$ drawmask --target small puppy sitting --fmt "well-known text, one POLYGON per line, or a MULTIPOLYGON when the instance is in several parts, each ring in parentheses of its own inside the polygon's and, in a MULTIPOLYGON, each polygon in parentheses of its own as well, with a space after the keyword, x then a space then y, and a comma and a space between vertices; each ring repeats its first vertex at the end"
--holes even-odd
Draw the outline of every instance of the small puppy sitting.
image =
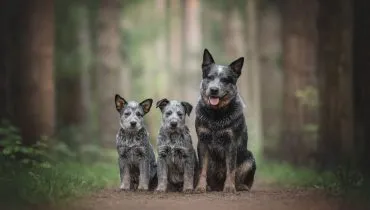
POLYGON ((130 190, 136 190, 136 189, 144 191, 155 188, 157 180, 155 157, 153 148, 149 141, 149 135, 143 123, 143 116, 150 111, 153 100, 151 99, 147 99, 140 103, 133 101, 126 102, 126 100, 117 94, 115 97, 115 102, 116 108, 120 115, 120 128, 116 138, 116 144, 119 157, 118 159, 119 163, 120 178, 121 182, 120 189, 125 191, 130 190))
POLYGON ((198 167, 196 154, 192 144, 192 141, 189 129, 185 124, 185 114, 189 116, 192 110, 192 105, 186 102, 181 102, 174 100, 170 101, 166 99, 159 100, 156 106, 159 107, 162 113, 162 122, 157 141, 158 157, 158 186, 156 190, 158 192, 173 191, 182 191, 187 193, 192 192, 196 181, 194 177, 198 167))

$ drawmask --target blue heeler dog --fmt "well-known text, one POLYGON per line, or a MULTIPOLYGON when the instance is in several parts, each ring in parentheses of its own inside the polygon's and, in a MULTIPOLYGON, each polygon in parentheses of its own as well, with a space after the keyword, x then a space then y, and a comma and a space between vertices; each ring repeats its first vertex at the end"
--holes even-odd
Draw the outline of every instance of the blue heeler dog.
POLYGON ((205 48, 203 56, 202 71, 202 77, 200 93, 200 98, 196 107, 196 118, 195 125, 198 138, 198 153, 200 168, 199 181, 196 188, 196 192, 204 192, 210 190, 229 192, 234 192, 237 190, 249 190, 252 186, 256 169, 256 164, 252 153, 247 149, 248 137, 247 128, 243 112, 243 106, 238 93, 236 84, 241 72, 244 61, 243 57, 239 58, 228 65, 216 65, 209 51, 205 48))
POLYGON ((149 141, 149 135, 144 125, 144 121, 143 116, 150 111, 153 100, 151 99, 147 99, 140 103, 133 101, 126 102, 126 100, 117 94, 115 97, 115 102, 116 108, 120 115, 120 128, 116 138, 116 144, 119 157, 118 159, 119 163, 120 178, 121 182, 120 189, 123 190, 142 190, 140 191, 153 190, 156 186, 157 178, 155 157, 153 148, 149 141))
POLYGON ((193 147, 190 132, 185 123, 185 114, 189 116, 192 110, 192 105, 186 102, 181 102, 174 100, 163 99, 157 102, 157 108, 159 107, 162 113, 162 122, 157 140, 158 158, 157 165, 158 163, 158 186, 156 190, 158 192, 175 191, 181 191, 188 193, 193 191, 196 180, 194 178, 198 167, 196 153, 193 147))

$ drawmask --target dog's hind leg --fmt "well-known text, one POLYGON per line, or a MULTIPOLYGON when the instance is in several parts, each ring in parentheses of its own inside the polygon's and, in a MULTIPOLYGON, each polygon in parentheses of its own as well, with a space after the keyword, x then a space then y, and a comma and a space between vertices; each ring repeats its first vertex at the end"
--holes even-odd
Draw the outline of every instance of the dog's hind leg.
POLYGON ((238 191, 249 191, 251 188, 254 182, 254 178, 256 170, 256 163, 254 158, 251 152, 249 151, 247 152, 251 154, 247 156, 247 157, 238 167, 236 174, 236 187, 238 191))

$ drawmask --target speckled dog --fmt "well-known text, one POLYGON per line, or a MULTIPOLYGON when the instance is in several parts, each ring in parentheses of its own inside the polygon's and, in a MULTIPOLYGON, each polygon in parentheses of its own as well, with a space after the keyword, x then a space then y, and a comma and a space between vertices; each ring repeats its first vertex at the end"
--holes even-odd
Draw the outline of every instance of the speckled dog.
POLYGON ((228 65, 219 65, 215 63, 210 52, 206 49, 204 51, 202 67, 202 79, 200 93, 201 96, 196 107, 196 118, 195 125, 198 138, 198 154, 201 171, 198 184, 196 188, 196 192, 205 192, 207 189, 212 190, 228 192, 234 192, 237 190, 249 190, 252 186, 256 169, 256 164, 252 152, 248 150, 248 137, 247 128, 243 111, 242 102, 239 97, 236 84, 241 72, 243 66, 244 58, 240 58, 232 62, 228 65))
POLYGON ((185 114, 190 115, 192 109, 192 105, 186 102, 181 102, 174 100, 170 101, 166 99, 163 99, 157 102, 157 107, 159 107, 162 113, 162 122, 157 140, 158 158, 158 186, 156 190, 158 192, 173 191, 182 191, 187 193, 192 192, 196 181, 194 177, 198 167, 196 154, 192 144, 190 132, 185 123, 185 114))
POLYGON ((120 115, 120 128, 116 138, 116 144, 119 157, 118 159, 119 163, 120 178, 121 182, 120 189, 125 191, 130 190, 139 190, 143 191, 155 189, 157 181, 155 156, 153 148, 149 141, 149 136, 147 130, 144 125, 144 121, 143 116, 150 111, 153 100, 151 99, 147 99, 140 103, 133 101, 126 102, 126 100, 117 94, 115 97, 115 102, 116 108, 120 115))

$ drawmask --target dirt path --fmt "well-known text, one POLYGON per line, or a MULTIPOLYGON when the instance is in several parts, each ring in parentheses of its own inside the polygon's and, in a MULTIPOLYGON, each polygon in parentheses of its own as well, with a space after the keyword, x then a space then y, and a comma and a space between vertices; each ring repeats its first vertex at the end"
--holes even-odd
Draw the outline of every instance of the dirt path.
POLYGON ((352 202, 344 202, 343 199, 332 197, 319 190, 299 189, 285 189, 266 186, 259 184, 250 192, 245 192, 234 194, 226 194, 219 192, 215 192, 203 194, 189 194, 175 193, 159 194, 135 192, 123 193, 125 192, 118 192, 114 189, 107 189, 93 195, 64 206, 61 206, 57 209, 76 210, 116 210, 120 209, 125 210, 142 210, 146 209, 157 210, 193 210, 197 209, 202 210, 244 210, 248 209, 259 210, 347 210, 369 210, 370 208, 366 208, 358 203, 352 202))

